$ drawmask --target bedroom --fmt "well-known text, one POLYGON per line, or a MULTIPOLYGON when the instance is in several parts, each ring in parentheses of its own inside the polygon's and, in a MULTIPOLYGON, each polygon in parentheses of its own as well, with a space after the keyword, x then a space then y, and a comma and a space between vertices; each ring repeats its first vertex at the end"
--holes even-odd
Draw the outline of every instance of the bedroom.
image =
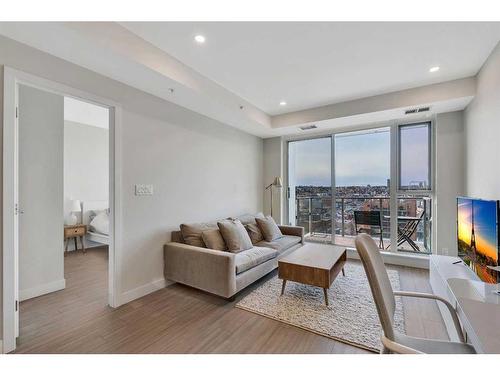
POLYGON ((106 307, 108 292, 108 250, 110 241, 109 208, 109 126, 110 116, 108 108, 30 87, 19 85, 19 185, 24 187, 20 189, 19 244, 19 342, 36 343, 40 332, 58 333, 57 325, 86 313, 85 306, 90 305, 106 307), (45 171, 37 171, 34 161, 46 166, 45 171), (52 319, 55 313, 59 316, 57 320, 52 319))

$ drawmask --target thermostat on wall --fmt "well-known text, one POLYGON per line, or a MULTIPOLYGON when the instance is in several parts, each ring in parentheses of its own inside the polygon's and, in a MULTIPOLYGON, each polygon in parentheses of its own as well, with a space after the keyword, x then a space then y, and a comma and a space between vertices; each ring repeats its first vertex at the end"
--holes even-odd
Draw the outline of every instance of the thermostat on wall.
POLYGON ((135 186, 135 195, 138 196, 149 196, 153 195, 153 185, 137 184, 135 186))

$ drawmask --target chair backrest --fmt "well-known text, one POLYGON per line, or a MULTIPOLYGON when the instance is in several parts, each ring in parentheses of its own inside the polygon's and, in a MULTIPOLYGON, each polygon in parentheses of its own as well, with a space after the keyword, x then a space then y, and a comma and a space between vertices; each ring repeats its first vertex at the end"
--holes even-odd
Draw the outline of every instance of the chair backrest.
POLYGON ((392 287, 381 255, 377 246, 373 239, 368 235, 363 233, 355 237, 355 245, 361 260, 367 276, 379 317, 385 335, 389 340, 394 340, 393 320, 395 309, 395 300, 392 287))
POLYGON ((423 210, 419 216, 417 220, 413 220, 408 223, 408 224, 404 226, 403 231, 407 236, 409 236, 413 235, 421 221, 423 220, 425 214, 425 210, 423 210))
POLYGON ((356 225, 364 225, 377 226, 381 226, 381 220, 380 211, 376 210, 378 211, 354 211, 355 226, 356 225))

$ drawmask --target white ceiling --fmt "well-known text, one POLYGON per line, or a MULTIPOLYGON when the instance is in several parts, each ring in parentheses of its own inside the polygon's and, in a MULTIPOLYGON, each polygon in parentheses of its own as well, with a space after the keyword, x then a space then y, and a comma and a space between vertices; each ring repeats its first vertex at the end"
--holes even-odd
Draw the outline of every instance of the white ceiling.
POLYGON ((305 124, 316 124, 318 132, 376 122, 406 119, 405 109, 429 105, 429 115, 464 109, 475 95, 475 75, 500 39, 500 23, 209 23, 180 23, 50 22, 0 22, 0 35, 10 38, 231 126, 263 138, 304 133, 298 128, 305 124), (207 37, 205 45, 197 45, 192 38, 199 33, 207 37), (439 65, 442 69, 436 74, 429 73, 429 67, 439 65), (285 108, 278 105, 281 99, 289 102, 285 108))
POLYGON ((129 30, 230 91, 245 99, 271 116, 308 108, 471 76, 475 75, 500 39, 500 23, 342 23, 334 22, 328 23, 248 22, 232 23, 129 22, 120 24, 129 30), (199 45, 192 40, 197 33, 206 36, 206 43, 199 45), (437 65, 441 67, 438 73, 429 74, 429 68, 437 65), (283 99, 289 104, 283 108, 278 104, 283 99))
POLYGON ((104 107, 68 97, 64 97, 64 120, 101 128, 108 129, 109 127, 109 109, 104 107))

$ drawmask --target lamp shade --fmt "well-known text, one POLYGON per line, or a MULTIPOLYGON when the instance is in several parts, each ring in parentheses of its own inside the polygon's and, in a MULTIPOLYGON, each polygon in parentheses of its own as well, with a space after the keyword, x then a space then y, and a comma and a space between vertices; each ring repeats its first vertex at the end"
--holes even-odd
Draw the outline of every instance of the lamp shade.
POLYGON ((282 187, 282 181, 281 177, 277 176, 278 177, 275 177, 273 184, 275 187, 280 188, 282 187))
POLYGON ((72 200, 71 203, 70 211, 73 212, 80 212, 81 210, 81 202, 78 200, 72 200))

